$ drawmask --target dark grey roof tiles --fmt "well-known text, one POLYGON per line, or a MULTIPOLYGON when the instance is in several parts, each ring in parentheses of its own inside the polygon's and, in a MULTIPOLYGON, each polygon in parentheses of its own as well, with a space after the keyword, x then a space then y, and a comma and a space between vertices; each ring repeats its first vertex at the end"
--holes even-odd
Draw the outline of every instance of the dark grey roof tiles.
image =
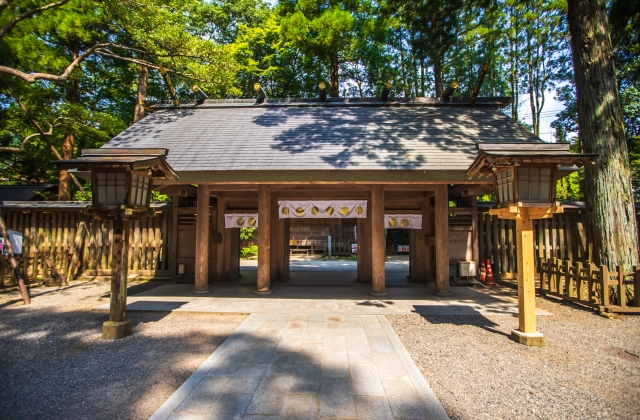
POLYGON ((542 141, 497 109, 484 107, 269 107, 254 106, 238 108, 166 109, 149 115, 107 143, 105 147, 116 148, 169 148, 168 162, 177 172, 190 171, 286 170, 443 170, 465 171, 477 155, 475 142, 540 142, 542 141))

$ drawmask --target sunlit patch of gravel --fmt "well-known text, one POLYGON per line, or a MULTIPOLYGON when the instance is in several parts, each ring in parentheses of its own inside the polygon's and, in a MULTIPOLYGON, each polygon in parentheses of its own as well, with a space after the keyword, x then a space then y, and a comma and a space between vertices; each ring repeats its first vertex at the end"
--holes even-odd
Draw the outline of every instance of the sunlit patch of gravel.
MULTIPOLYGON (((109 283, 105 282, 75 282, 64 288, 31 288, 32 305, 23 306, 17 292, 0 294, 0 419, 44 418, 97 419, 147 419, 234 330, 244 319, 245 315, 232 315, 130 311, 128 315, 133 324, 133 335, 122 340, 112 341, 101 340, 101 327, 109 314, 90 310, 95 307, 108 302, 109 283)), ((155 282, 142 283, 130 282, 129 295, 163 285, 155 282)))
POLYGON ((550 312, 555 316, 537 316, 538 330, 545 335, 546 348, 535 348, 518 344, 509 339, 511 330, 518 327, 518 318, 514 316, 423 316, 416 314, 386 316, 389 321, 450 416, 455 419, 505 419, 528 418, 561 419, 575 418, 586 419, 640 419, 640 316, 622 316, 617 320, 606 319, 589 310, 580 308, 572 304, 543 298, 536 298, 537 307, 550 312))

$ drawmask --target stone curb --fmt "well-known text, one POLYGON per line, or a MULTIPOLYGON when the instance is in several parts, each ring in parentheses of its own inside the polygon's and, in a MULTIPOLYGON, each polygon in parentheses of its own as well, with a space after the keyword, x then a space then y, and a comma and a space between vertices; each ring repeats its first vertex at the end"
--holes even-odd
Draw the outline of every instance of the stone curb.
POLYGON ((406 349, 384 315, 376 315, 396 352, 416 390, 423 401, 432 419, 441 420, 446 420, 450 419, 446 412, 430 387, 422 374, 411 358, 406 349))

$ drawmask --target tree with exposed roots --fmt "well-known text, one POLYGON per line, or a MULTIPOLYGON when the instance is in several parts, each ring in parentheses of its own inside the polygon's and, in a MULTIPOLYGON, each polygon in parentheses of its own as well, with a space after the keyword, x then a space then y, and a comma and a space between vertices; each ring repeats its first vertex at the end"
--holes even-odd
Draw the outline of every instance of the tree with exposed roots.
POLYGON ((629 269, 638 263, 638 240, 629 159, 609 32, 605 0, 568 0, 568 21, 571 39, 577 97, 579 136, 584 153, 598 153, 596 164, 585 167, 584 193, 586 204, 588 230, 592 244, 591 259, 593 263, 606 265, 611 269, 618 265, 629 269))

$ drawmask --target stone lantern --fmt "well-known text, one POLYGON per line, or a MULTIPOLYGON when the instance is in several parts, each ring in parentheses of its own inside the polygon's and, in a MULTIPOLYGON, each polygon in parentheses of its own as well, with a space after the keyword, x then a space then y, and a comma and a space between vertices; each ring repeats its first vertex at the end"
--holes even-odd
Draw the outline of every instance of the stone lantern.
POLYGON ((166 162, 167 149, 132 149, 102 148, 100 149, 83 149, 81 157, 74 159, 55 162, 60 169, 76 169, 80 172, 91 172, 93 205, 87 211, 97 219, 113 221, 113 230, 110 311, 109 320, 103 324, 102 339, 121 339, 131 334, 131 321, 126 318, 128 247, 129 221, 134 220, 143 220, 155 214, 149 208, 154 179, 176 180, 180 178, 166 162))
POLYGON ((554 213, 563 213, 562 204, 555 201, 556 180, 576 169, 576 165, 593 164, 598 155, 570 153, 568 144, 534 143, 477 143, 478 155, 467 171, 467 176, 492 176, 496 206, 489 210, 489 214, 516 221, 519 328, 512 331, 512 338, 519 343, 534 346, 544 346, 544 336, 536 330, 535 305, 535 264, 533 220, 553 217, 554 213))

